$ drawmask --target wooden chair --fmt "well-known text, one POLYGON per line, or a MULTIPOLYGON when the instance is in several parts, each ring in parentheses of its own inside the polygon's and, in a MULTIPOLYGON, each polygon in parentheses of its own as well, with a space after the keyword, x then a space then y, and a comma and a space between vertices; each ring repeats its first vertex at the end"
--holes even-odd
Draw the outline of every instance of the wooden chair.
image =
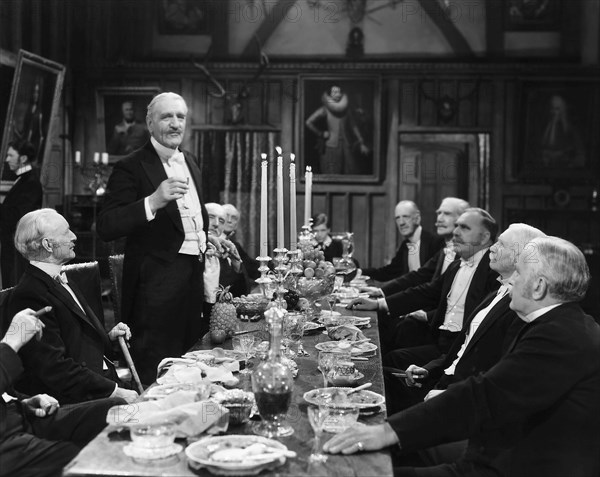
POLYGON ((115 322, 119 322, 121 319, 121 300, 122 280, 124 256, 122 253, 117 255, 112 255, 108 257, 111 282, 111 296, 113 304, 113 308, 115 317, 115 322))
POLYGON ((0 338, 2 338, 6 332, 10 323, 12 320, 12 316, 8 316, 7 309, 11 294, 14 287, 10 287, 2 290, 0 290, 0 338))

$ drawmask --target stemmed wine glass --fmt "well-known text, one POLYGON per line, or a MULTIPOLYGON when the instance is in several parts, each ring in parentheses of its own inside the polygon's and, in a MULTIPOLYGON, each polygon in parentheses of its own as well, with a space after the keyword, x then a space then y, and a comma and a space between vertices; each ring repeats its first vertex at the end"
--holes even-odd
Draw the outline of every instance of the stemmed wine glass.
POLYGON ((322 451, 320 443, 325 423, 330 413, 329 407, 325 406, 309 406, 307 410, 309 421, 314 432, 315 436, 312 452, 309 457, 309 461, 313 463, 322 463, 327 460, 327 456, 322 451))
POLYGON ((250 372, 248 364, 251 357, 254 351, 256 339, 255 335, 249 334, 244 334, 234 338, 233 345, 234 350, 238 350, 244 355, 245 363, 245 367, 239 371, 241 375, 242 374, 249 374, 250 372))
POLYGON ((322 373, 323 377, 324 385, 323 387, 327 387, 328 381, 328 376, 333 368, 337 357, 336 354, 337 353, 324 351, 319 351, 318 358, 318 370, 322 373))
POLYGON ((330 316, 333 317, 334 311, 335 306, 337 302, 337 297, 336 295, 332 293, 326 297, 328 305, 329 305, 330 312, 330 316))

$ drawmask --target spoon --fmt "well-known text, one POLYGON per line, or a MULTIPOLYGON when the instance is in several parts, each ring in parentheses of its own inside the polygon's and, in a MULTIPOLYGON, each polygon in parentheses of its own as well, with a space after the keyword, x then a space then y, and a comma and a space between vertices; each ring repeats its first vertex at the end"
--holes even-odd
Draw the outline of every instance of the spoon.
POLYGON ((372 386, 372 383, 369 382, 352 389, 348 391, 346 391, 346 394, 347 396, 359 391, 366 389, 372 386))

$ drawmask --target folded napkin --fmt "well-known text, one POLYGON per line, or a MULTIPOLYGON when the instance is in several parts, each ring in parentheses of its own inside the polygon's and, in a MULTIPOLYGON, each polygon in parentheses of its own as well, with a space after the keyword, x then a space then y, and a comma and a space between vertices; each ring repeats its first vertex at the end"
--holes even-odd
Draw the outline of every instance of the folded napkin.
POLYGON ((183 360, 179 358, 165 358, 159 363, 157 373, 160 377, 156 380, 160 384, 195 383, 200 382, 206 379, 212 382, 221 382, 229 387, 237 385, 239 381, 232 373, 232 368, 239 371, 239 364, 237 361, 224 363, 218 366, 209 366, 200 361, 190 360, 183 360), (161 377, 161 372, 165 369, 168 370, 161 377), (188 364, 186 361, 192 361, 188 364))
POLYGON ((160 400, 139 402, 112 407, 108 412, 106 420, 108 424, 124 427, 157 424, 167 422, 175 424, 176 437, 187 437, 196 436, 204 432, 211 434, 216 434, 227 430, 229 419, 229 410, 213 401, 194 401, 198 393, 191 391, 178 391, 160 400))

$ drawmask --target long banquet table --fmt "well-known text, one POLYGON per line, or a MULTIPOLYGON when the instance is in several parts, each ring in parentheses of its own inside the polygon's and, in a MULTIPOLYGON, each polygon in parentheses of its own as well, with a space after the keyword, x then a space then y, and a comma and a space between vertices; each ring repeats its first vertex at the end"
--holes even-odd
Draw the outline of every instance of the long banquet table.
MULTIPOLYGON (((393 476, 390 452, 386 451, 360 453, 348 456, 330 455, 324 464, 311 464, 308 460, 312 447, 314 435, 307 418, 307 404, 303 397, 304 392, 323 386, 322 374, 317 370, 316 360, 318 352, 315 348, 316 343, 330 340, 324 333, 303 337, 304 346, 310 357, 297 359, 299 370, 295 383, 288 419, 296 431, 292 436, 277 439, 296 453, 298 457, 286 460, 285 464, 271 471, 265 471, 259 475, 295 476, 382 476, 393 476)), ((123 453, 123 447, 130 442, 127 432, 119 432, 114 426, 108 426, 76 456, 64 471, 64 476, 155 476, 178 477, 201 475, 205 476, 212 475, 205 469, 194 471, 188 466, 184 450, 175 456, 163 460, 141 461, 132 459, 123 453)), ((365 376, 360 382, 372 382, 371 391, 384 394, 381 361, 379 350, 367 361, 355 361, 356 367, 365 376)), ((353 316, 371 316, 371 328, 364 330, 365 335, 371 339, 373 343, 379 345, 379 336, 375 313, 352 311, 353 316)), ((385 411, 371 416, 359 418, 359 422, 369 425, 381 423, 385 418, 385 411)), ((252 434, 251 421, 247 424, 229 428, 227 434, 252 434)), ((193 349, 210 349, 211 345, 203 340, 193 349)), ((322 443, 326 442, 333 434, 324 433, 322 443)), ((336 308, 343 313, 351 313, 343 308, 336 308)))

